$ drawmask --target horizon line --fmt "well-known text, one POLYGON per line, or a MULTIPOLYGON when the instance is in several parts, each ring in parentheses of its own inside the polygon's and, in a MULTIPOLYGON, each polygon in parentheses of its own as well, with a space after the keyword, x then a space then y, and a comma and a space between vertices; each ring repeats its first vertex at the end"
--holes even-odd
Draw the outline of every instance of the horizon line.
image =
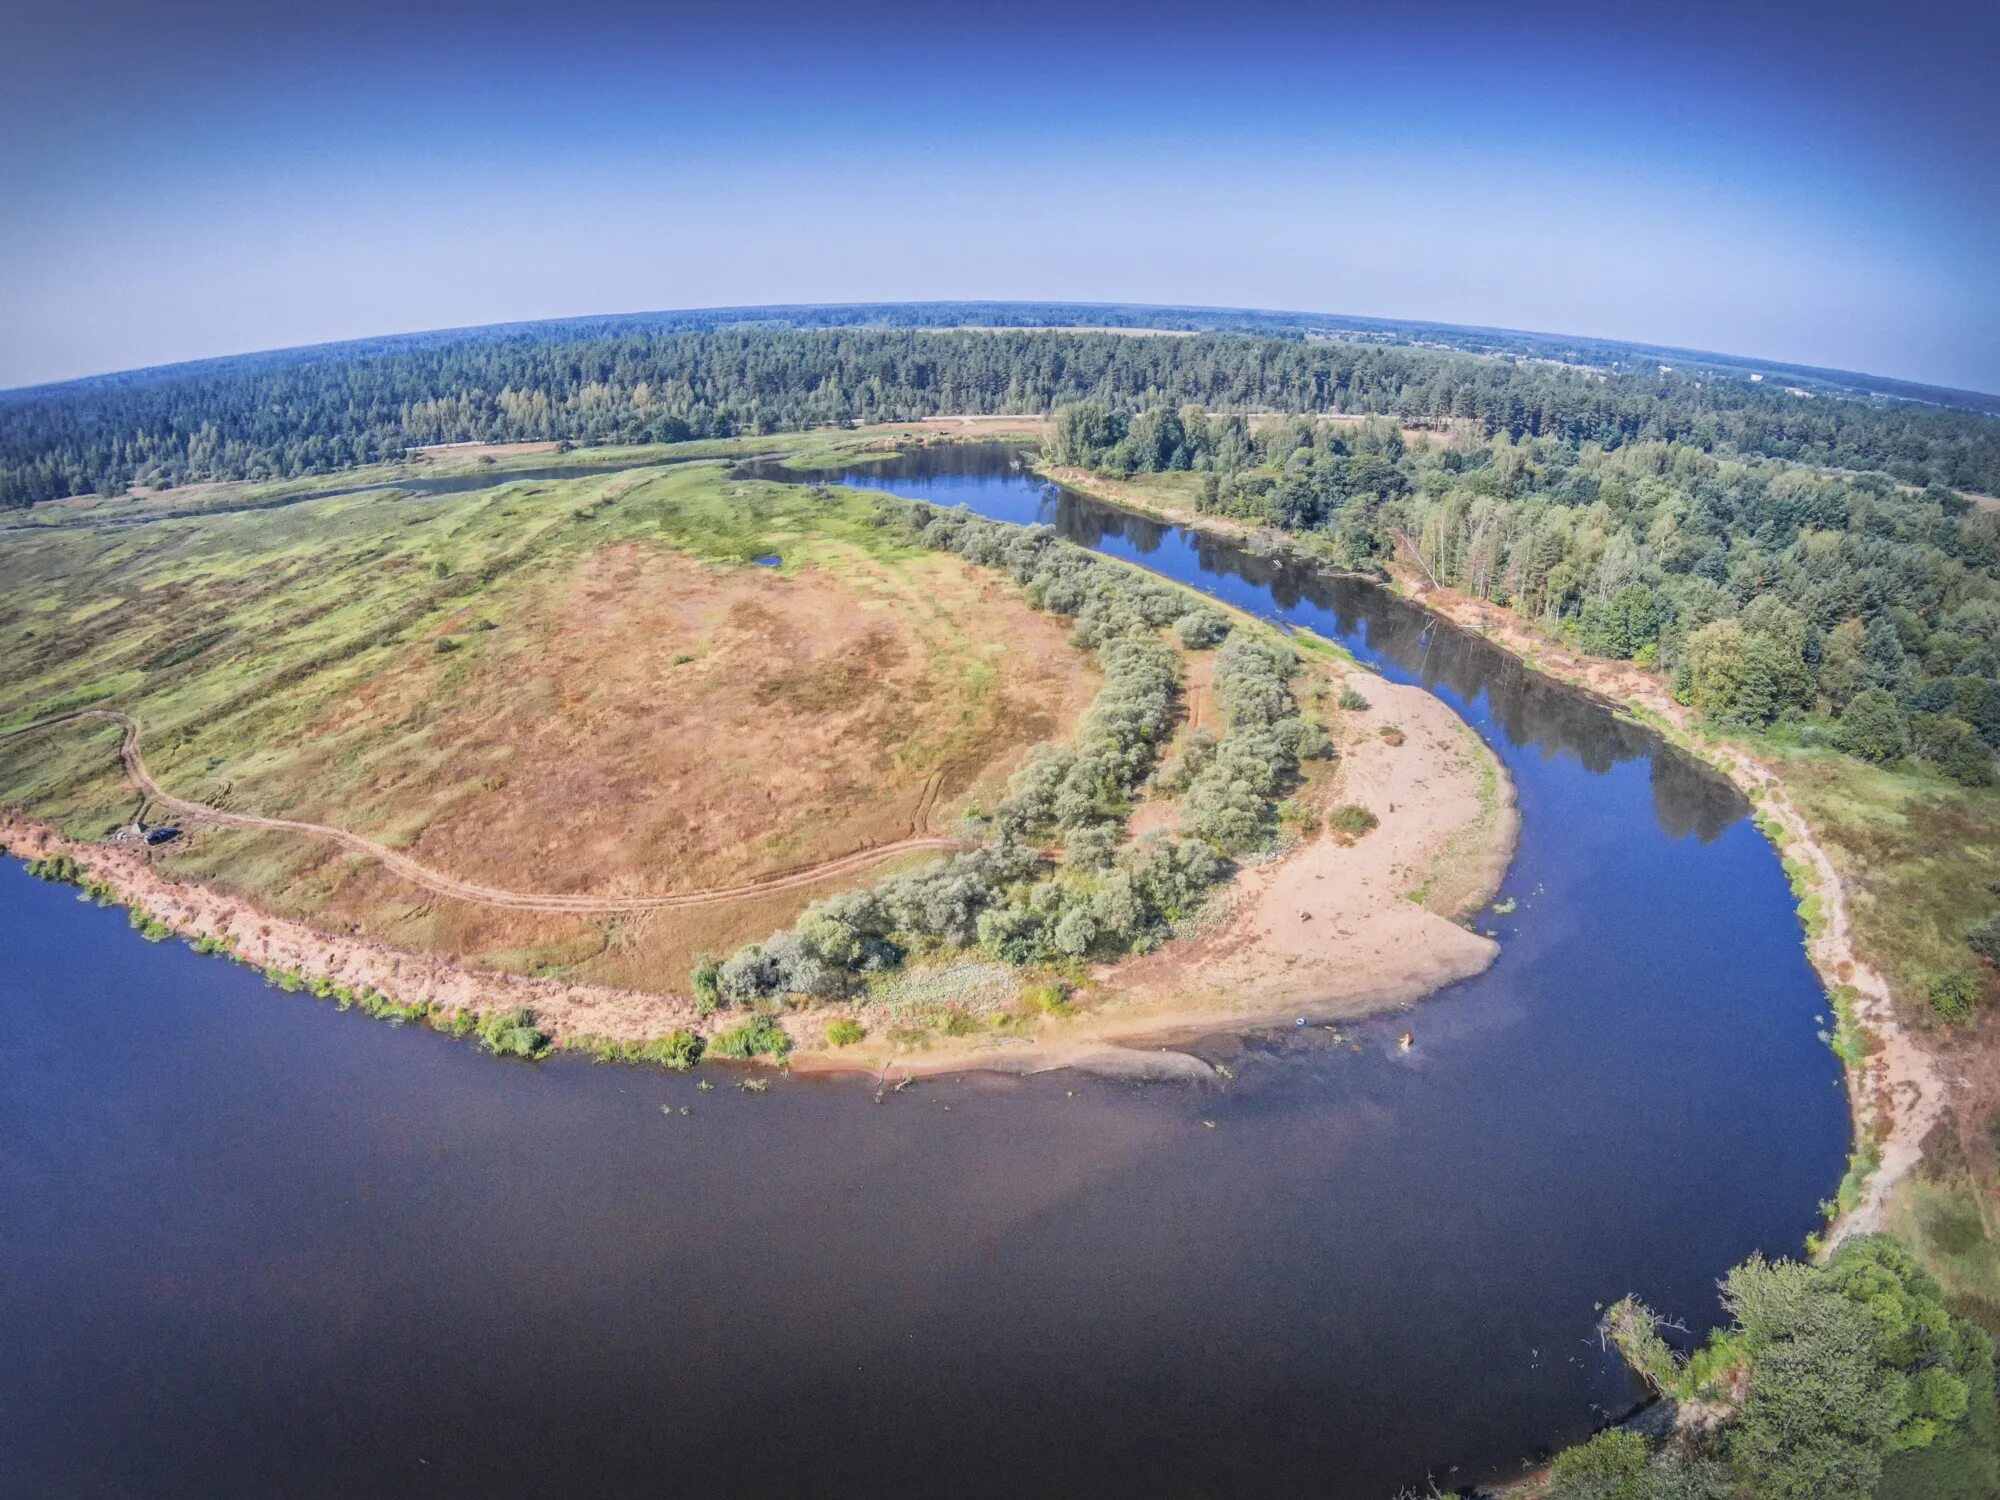
MULTIPOLYGON (((311 354, 394 339, 438 339, 552 325, 734 313, 831 312, 853 309, 1050 308, 1171 314, 1216 314, 1333 321, 1519 337, 1552 342, 1581 341, 1613 345, 1638 352, 1666 354, 1912 388, 2000 404, 2000 392, 1890 375, 1599 334, 1453 322, 1438 319, 1195 303, 1162 303, 1035 298, 970 298, 805 302, 735 303, 557 315, 354 335, 308 343, 279 345, 88 373, 0 389, 0 399, 55 393, 66 387, 187 371, 231 361, 311 354)), ((912 327, 905 331, 946 333, 956 331, 1013 332, 1059 331, 1051 325, 1023 324, 1016 328, 912 327)), ((1208 332, 1235 337, 1259 337, 1250 330, 1215 329, 1208 332)), ((1468 358, 1496 358, 1456 349, 1468 358)), ((2000 410, 1980 414, 2000 417, 2000 410)))

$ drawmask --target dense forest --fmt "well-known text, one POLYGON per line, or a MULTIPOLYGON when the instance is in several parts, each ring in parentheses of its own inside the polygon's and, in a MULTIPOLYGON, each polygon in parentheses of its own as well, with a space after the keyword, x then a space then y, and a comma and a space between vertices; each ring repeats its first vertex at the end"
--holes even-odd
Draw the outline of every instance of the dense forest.
POLYGON ((1123 473, 1187 470, 1200 474, 1200 508, 1316 537, 1343 564, 1379 568, 1400 545, 1411 548, 1437 580, 1544 622, 1581 650, 1668 671, 1679 696, 1716 721, 1762 727, 1782 718, 1831 720, 1831 728, 1806 727, 1867 761, 1921 758, 1968 785, 1990 783, 2000 727, 2000 515, 1941 485, 1914 492, 1879 476, 1823 472, 1769 460, 1718 457, 1693 444, 1648 440, 1609 449, 1549 437, 1407 444, 1395 424, 1292 417, 1251 425, 1241 417, 1157 406, 1132 417, 1088 401, 1057 410, 1047 448, 1052 461, 1123 473))
MULTIPOLYGON (((218 361, 0 394, 0 505, 201 480, 284 477, 394 458, 413 445, 465 441, 659 442, 958 413, 1036 412, 1091 399, 1117 412, 1195 403, 1212 410, 1374 413, 1422 426, 1469 425, 1483 436, 1619 450, 1667 442, 1708 453, 1785 459, 1979 491, 2000 490, 2000 423, 1971 411, 1796 395, 1772 385, 1675 373, 1608 373, 1553 362, 1364 343, 1305 331, 1197 331, 1174 337, 1045 328, 812 327, 801 309, 580 320, 423 335, 218 361)), ((1099 321, 1136 322, 1137 311, 1099 310, 1099 321)))

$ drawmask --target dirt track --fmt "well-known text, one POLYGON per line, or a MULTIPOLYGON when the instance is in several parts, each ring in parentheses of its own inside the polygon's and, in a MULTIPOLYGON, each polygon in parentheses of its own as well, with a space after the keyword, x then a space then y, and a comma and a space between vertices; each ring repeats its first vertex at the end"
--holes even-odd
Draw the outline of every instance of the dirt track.
POLYGON ((119 752, 130 780, 183 821, 293 833, 325 839, 374 859, 406 880, 440 894, 492 907, 559 913, 621 913, 700 907, 807 886, 906 853, 928 850, 962 850, 966 841, 938 836, 918 835, 732 886, 652 896, 602 897, 515 892, 483 886, 434 871, 396 850, 352 832, 321 824, 231 812, 176 797, 163 789, 146 768, 140 750, 141 727, 135 718, 112 710, 87 710, 29 724, 0 736, 9 738, 92 718, 118 723, 124 730, 119 752))

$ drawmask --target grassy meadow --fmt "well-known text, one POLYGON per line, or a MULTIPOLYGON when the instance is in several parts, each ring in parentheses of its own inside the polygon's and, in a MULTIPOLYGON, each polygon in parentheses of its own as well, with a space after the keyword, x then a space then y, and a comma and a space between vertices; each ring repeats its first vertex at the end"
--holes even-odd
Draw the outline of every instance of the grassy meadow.
MULTIPOLYGON (((229 513, 127 526, 50 524, 0 535, 0 731, 85 707, 115 708, 141 719, 148 767, 175 794, 238 810, 335 824, 391 844, 455 875, 513 889, 635 894, 730 883, 925 831, 948 831, 960 809, 993 800, 1030 744, 1061 733, 1093 696, 1099 673, 1058 622, 1029 609, 1003 577, 897 539, 859 492, 732 480, 721 462, 511 483, 416 499, 388 489, 255 510, 301 485, 229 487, 229 513)), ((679 985, 694 954, 783 926, 815 891, 801 890, 690 913, 571 917, 485 911, 412 889, 361 858, 294 835, 208 828, 169 858, 169 869, 244 891, 275 910, 500 967, 642 986, 679 985)), ((0 740, 0 799, 90 838, 142 811, 118 764, 113 726, 81 723, 0 740)), ((522 468, 687 458, 686 449, 523 455, 522 468)), ((808 467, 857 442, 832 435, 799 440, 797 461, 808 467)), ((316 480, 325 489, 396 474, 316 480)), ((769 453, 769 439, 717 446, 769 453)))

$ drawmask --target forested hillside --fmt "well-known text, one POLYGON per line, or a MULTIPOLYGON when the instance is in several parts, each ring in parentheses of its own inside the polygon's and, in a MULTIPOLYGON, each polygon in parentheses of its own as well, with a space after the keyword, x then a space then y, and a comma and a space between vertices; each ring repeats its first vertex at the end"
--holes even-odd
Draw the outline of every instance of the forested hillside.
MULTIPOLYGON (((761 324, 753 311, 508 326, 223 360, 0 395, 0 505, 209 479, 284 477, 395 457, 411 445, 461 441, 657 442, 958 413, 1037 412, 1089 398, 1117 411, 1194 402, 1212 410, 1380 413, 1414 424, 1473 423, 1482 434, 1615 449, 1651 442, 1890 474, 1903 481, 2000 490, 2000 422, 1968 411, 1802 396, 1742 379, 1607 373, 1553 363, 1358 343, 1306 332, 1197 332, 1171 338, 1049 328, 803 327, 800 310, 771 309, 761 324)), ((1137 324, 1140 313, 1109 309, 1099 319, 1137 324)))
POLYGON ((1839 745, 1878 763, 1914 754, 1969 785, 1989 782, 2000 730, 2000 515, 1941 485, 1915 492, 1879 476, 1824 472, 1767 459, 1719 457, 1692 443, 1645 440, 1610 449, 1548 437, 1409 445, 1392 422, 1338 423, 1303 416, 1248 425, 1241 417, 1156 407, 1132 419, 1091 402, 1058 409, 1048 446, 1053 461, 1123 473, 1194 470, 1201 509, 1324 538, 1340 561, 1361 568, 1386 562, 1400 542, 1412 547, 1437 580, 1547 623, 1583 651, 1667 670, 1683 698, 1712 719, 1760 728, 1785 715, 1817 711, 1833 718, 1839 745))

